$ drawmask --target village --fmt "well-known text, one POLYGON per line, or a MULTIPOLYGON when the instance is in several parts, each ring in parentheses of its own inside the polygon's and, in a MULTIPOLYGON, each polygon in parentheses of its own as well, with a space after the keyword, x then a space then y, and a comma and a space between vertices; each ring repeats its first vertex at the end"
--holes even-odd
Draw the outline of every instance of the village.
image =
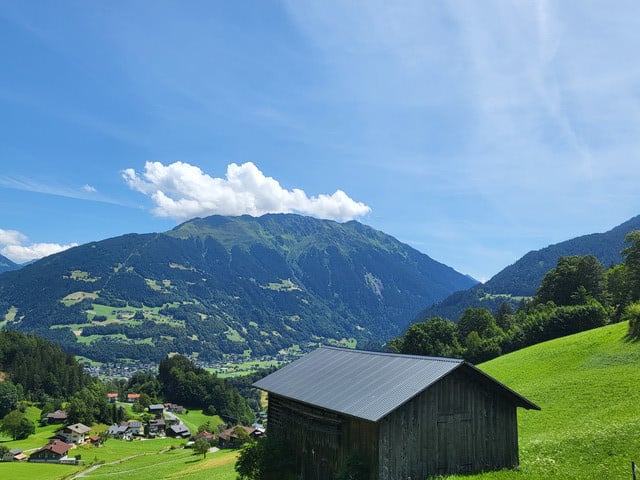
MULTIPOLYGON (((85 465, 82 453, 87 452, 86 447, 103 448, 109 439, 131 442, 167 438, 173 438, 182 441, 181 445, 186 448, 193 448, 201 453, 206 452, 214 452, 220 449, 236 449, 248 441, 260 438, 265 432, 264 422, 267 414, 260 414, 252 426, 242 425, 231 426, 224 423, 213 425, 209 422, 198 427, 197 431, 186 424, 180 417, 189 413, 183 406, 171 403, 149 405, 136 419, 126 420, 110 426, 106 429, 98 427, 94 428, 80 423, 69 424, 69 414, 64 410, 60 409, 46 415, 42 423, 48 426, 59 426, 53 433, 46 444, 37 449, 25 450, 18 448, 7 449, 0 457, 0 462, 27 462, 72 465, 85 465)), ((125 402, 118 402, 118 393, 109 393, 105 401, 129 412, 140 401, 140 393, 127 393, 125 402)))

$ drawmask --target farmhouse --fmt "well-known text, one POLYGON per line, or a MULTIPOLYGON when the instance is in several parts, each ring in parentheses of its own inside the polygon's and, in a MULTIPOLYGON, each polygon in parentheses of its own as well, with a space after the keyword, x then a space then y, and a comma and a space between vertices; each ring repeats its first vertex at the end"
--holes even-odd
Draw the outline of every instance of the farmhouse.
POLYGON ((128 393, 127 396, 127 402, 130 403, 135 403, 139 401, 140 397, 140 393, 128 393))
POLYGON ((52 424, 62 424, 66 422, 68 418, 68 413, 64 410, 57 410, 54 412, 50 412, 52 413, 47 414, 47 423, 51 425, 52 424))
POLYGON ((30 462, 53 463, 59 463, 66 458, 67 452, 71 449, 71 445, 57 439, 31 454, 28 460, 30 462))
POLYGON ((218 435, 218 439, 220 448, 236 448, 242 444, 242 440, 236 429, 241 429, 245 431, 250 438, 258 438, 262 433, 255 428, 246 426, 239 425, 225 430, 218 435))
POLYGON ((87 440, 87 435, 91 428, 81 423, 77 423, 65 427, 57 431, 55 435, 67 443, 84 444, 87 440))
POLYGON ((268 435, 289 440, 297 475, 308 480, 323 480, 332 478, 348 459, 356 459, 368 466, 370 478, 378 480, 417 479, 440 474, 467 473, 514 467, 519 464, 516 407, 539 410, 538 406, 463 360, 358 351, 328 347, 322 347, 260 380, 253 385, 269 393, 269 410, 268 435))
POLYGON ((164 405, 162 404, 153 404, 148 406, 148 410, 150 414, 155 415, 156 418, 161 418, 163 415, 164 409, 164 405))

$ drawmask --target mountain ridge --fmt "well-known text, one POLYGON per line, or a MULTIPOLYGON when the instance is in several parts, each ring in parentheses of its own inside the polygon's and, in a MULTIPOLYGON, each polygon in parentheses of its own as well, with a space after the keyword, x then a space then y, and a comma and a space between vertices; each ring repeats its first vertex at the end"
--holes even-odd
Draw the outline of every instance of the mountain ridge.
POLYGON ((467 290, 455 292, 445 299, 424 309, 415 319, 420 320, 437 316, 457 320, 467 307, 485 307, 492 311, 496 310, 503 301, 510 301, 515 304, 520 298, 533 296, 546 273, 556 266, 559 257, 575 255, 594 255, 607 268, 624 260, 621 253, 625 247, 624 238, 631 231, 640 229, 640 214, 604 232, 583 235, 536 250, 532 250, 515 262, 502 270, 485 283, 476 285, 467 290))
POLYGON ((273 214, 260 217, 230 217, 214 216, 189 220, 164 233, 129 234, 82 245, 42 259, 19 270, 0 275, 0 308, 6 327, 37 333, 60 343, 74 353, 94 358, 159 358, 173 351, 215 359, 226 353, 262 355, 323 343, 364 345, 397 335, 426 304, 433 303, 454 291, 469 287, 475 281, 384 233, 355 221, 343 223, 285 214, 273 214))

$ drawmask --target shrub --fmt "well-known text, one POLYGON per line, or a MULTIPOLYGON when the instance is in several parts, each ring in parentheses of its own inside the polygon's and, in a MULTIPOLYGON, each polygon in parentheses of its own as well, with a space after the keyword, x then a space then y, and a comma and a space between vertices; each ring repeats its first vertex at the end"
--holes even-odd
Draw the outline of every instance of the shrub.
POLYGON ((625 308, 622 315, 621 320, 629 322, 628 336, 632 338, 640 339, 640 302, 636 302, 629 305, 625 308))

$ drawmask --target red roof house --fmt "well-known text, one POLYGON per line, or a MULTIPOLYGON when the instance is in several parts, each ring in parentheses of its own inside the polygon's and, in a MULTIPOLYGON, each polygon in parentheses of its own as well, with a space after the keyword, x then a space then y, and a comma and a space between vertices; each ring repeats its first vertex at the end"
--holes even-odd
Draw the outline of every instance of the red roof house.
POLYGON ((58 463, 62 459, 66 457, 67 453, 71 448, 72 446, 60 440, 56 439, 30 455, 28 462, 58 463))

